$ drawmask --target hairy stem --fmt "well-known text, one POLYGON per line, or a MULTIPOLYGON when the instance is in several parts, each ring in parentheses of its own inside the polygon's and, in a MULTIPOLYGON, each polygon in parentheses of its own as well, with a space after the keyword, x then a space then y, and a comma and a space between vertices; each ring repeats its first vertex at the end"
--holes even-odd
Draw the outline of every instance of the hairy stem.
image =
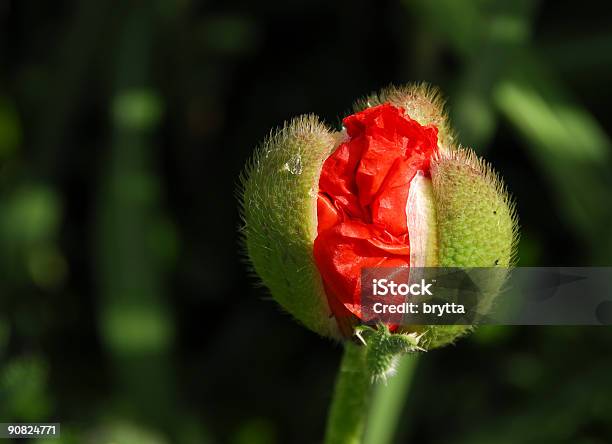
POLYGON ((351 342, 346 342, 340 369, 337 377, 334 395, 328 418, 325 440, 325 444, 361 444, 368 412, 368 404, 372 385, 366 366, 366 347, 355 344, 351 342))

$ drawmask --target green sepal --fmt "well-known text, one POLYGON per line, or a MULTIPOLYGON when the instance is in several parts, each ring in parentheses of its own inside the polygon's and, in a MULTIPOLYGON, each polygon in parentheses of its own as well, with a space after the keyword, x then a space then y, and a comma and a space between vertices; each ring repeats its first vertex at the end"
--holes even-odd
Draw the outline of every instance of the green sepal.
POLYGON ((423 335, 416 333, 391 333, 387 325, 380 324, 375 328, 365 325, 360 325, 355 328, 355 336, 366 348, 365 360, 367 371, 373 383, 381 380, 385 381, 388 377, 393 375, 399 358, 402 354, 423 351, 426 350, 420 346, 421 340, 423 335))
POLYGON ((437 218, 439 246, 439 265, 443 267, 511 267, 514 260, 518 234, 518 225, 515 206, 502 182, 490 165, 477 156, 473 151, 465 149, 441 150, 439 157, 430 164, 437 218))
POLYGON ((254 270, 279 304, 306 327, 324 336, 339 338, 338 328, 329 308, 320 275, 313 258, 313 243, 317 233, 317 204, 318 182, 323 163, 336 145, 336 134, 332 132, 312 114, 293 119, 271 135, 258 149, 242 177, 241 211, 244 222, 242 232, 247 253, 254 270))
MULTIPOLYGON (((518 239, 518 222, 514 204, 501 180, 490 165, 476 155, 473 151, 465 149, 442 149, 431 165, 431 174, 436 212, 438 237, 438 266, 443 267, 500 267, 499 272, 486 274, 486 279, 481 282, 475 282, 480 288, 482 297, 479 303, 478 312, 485 313, 489 310, 498 294, 514 261, 518 239)), ((423 347, 430 349, 444 346, 471 332, 475 327, 464 325, 453 325, 445 326, 433 325, 415 329, 423 332, 423 347)))

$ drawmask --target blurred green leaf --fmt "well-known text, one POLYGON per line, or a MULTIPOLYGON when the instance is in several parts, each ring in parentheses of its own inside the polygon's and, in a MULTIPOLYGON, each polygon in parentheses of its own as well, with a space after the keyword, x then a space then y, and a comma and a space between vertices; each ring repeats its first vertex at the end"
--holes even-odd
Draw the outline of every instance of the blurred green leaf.
POLYGON ((481 346, 489 346, 502 344, 508 340, 513 334, 515 328, 511 326, 503 326, 483 325, 477 327, 470 338, 481 346))
POLYGON ((46 289, 52 289, 57 288, 63 283, 67 276, 68 272, 68 265, 65 259, 57 247, 52 244, 43 244, 31 249, 27 259, 27 265, 32 281, 41 288, 46 289))
POLYGON ((0 415, 4 419, 10 419, 26 422, 38 422, 46 420, 51 411, 51 402, 47 392, 48 366, 42 358, 35 356, 26 356, 11 360, 0 372, 0 415))
POLYGON ((126 421, 117 420, 101 425, 91 432, 86 440, 87 444, 168 444, 169 442, 159 433, 146 427, 126 421))
POLYGON ((8 321, 4 317, 4 316, 0 314, 0 362, 4 362, 2 360, 4 356, 6 348, 7 347, 10 333, 8 321))
POLYGON ((516 126, 543 172, 557 191, 555 197, 559 208, 587 241, 587 245, 596 256, 610 258, 610 248, 612 237, 609 222, 612 217, 611 207, 607 205, 612 187, 610 172, 612 168, 611 157, 612 143, 593 117, 579 105, 569 98, 562 87, 550 72, 530 55, 523 53, 516 61, 515 70, 509 71, 494 90, 495 103, 508 119, 516 126))
POLYGON ((274 444, 278 442, 276 427, 274 425, 271 421, 261 418, 254 418, 244 422, 237 428, 231 441, 232 444, 274 444))
POLYGON ((201 25, 200 31, 205 48, 215 53, 234 55, 252 51, 257 47, 259 40, 259 30, 256 23, 247 16, 231 15, 219 15, 215 16, 209 16, 201 25))
POLYGON ((11 157, 17 150, 21 144, 22 134, 21 124, 16 110, 13 104, 7 99, 1 96, 0 97, 0 161, 11 157))
POLYGON ((60 200, 56 193, 49 187, 41 185, 24 185, 12 194, 4 203, 0 202, 0 234, 7 240, 4 242, 19 242, 29 245, 38 242, 44 242, 55 236, 58 230, 61 217, 61 209, 60 200))
POLYGON ((112 110, 113 120, 118 127, 135 130, 146 130, 155 126, 159 121, 163 113, 163 107, 161 99, 154 91, 147 89, 131 89, 120 93, 113 99, 112 110))
MULTIPOLYGON (((107 309, 102 328, 102 335, 112 349, 119 354, 126 356, 141 354, 158 353, 165 351, 171 345, 174 334, 173 326, 166 315, 160 312, 157 306, 135 306, 131 308, 125 305, 107 309)), ((128 302, 133 299, 128 293, 121 296, 128 302)))

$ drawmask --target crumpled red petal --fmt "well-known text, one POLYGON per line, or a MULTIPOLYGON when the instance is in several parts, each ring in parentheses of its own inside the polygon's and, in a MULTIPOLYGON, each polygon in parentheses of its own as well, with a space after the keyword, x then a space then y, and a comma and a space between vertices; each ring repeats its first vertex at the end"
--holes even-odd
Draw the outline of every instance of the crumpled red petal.
POLYGON ((405 114, 404 109, 388 104, 383 104, 346 117, 343 122, 348 137, 324 162, 319 183, 318 212, 318 235, 314 243, 314 258, 323 279, 330 308, 337 319, 355 316, 361 319, 360 296, 360 270, 365 267, 410 267, 409 234, 407 230, 406 206, 410 182, 418 170, 428 173, 430 160, 437 149, 437 129, 434 125, 423 126, 405 114))

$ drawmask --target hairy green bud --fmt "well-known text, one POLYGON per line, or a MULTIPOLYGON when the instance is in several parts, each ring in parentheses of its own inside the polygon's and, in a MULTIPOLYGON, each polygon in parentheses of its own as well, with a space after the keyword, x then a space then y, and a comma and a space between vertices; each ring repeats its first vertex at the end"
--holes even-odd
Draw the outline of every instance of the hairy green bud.
MULTIPOLYGON (((393 361, 392 354, 430 349, 448 344, 469 331, 470 326, 403 326, 394 333, 383 327, 377 329, 365 328, 356 317, 348 326, 339 324, 328 300, 322 278, 313 256, 313 244, 318 233, 317 204, 320 176, 324 161, 347 136, 344 132, 332 132, 314 116, 302 116, 293 120, 271 135, 258 149, 242 177, 242 214, 245 224, 243 230, 246 249, 254 270, 279 304, 305 326, 321 335, 333 338, 347 337, 357 332, 361 341, 376 343, 368 359, 374 375, 385 375, 384 363, 393 361)), ((411 181, 405 213, 410 241, 410 267, 440 266, 445 267, 512 267, 517 240, 517 219, 514 206, 499 178, 489 165, 474 154, 472 150, 454 148, 454 137, 437 90, 425 85, 414 85, 399 88, 391 87, 358 102, 354 109, 363 109, 385 103, 403 108, 408 116, 423 125, 435 125, 438 130, 438 153, 431 161, 429 176, 419 173, 411 181)), ((503 282, 503 278, 489 288, 489 305, 503 282)))
POLYGON ((316 116, 308 115, 293 119, 281 129, 272 133, 258 149, 242 176, 242 216, 245 223, 243 232, 247 253, 254 270, 279 304, 305 326, 321 335, 338 338, 340 334, 327 302, 321 278, 313 259, 312 246, 317 233, 317 189, 322 163, 334 148, 336 135, 320 122, 316 116))

